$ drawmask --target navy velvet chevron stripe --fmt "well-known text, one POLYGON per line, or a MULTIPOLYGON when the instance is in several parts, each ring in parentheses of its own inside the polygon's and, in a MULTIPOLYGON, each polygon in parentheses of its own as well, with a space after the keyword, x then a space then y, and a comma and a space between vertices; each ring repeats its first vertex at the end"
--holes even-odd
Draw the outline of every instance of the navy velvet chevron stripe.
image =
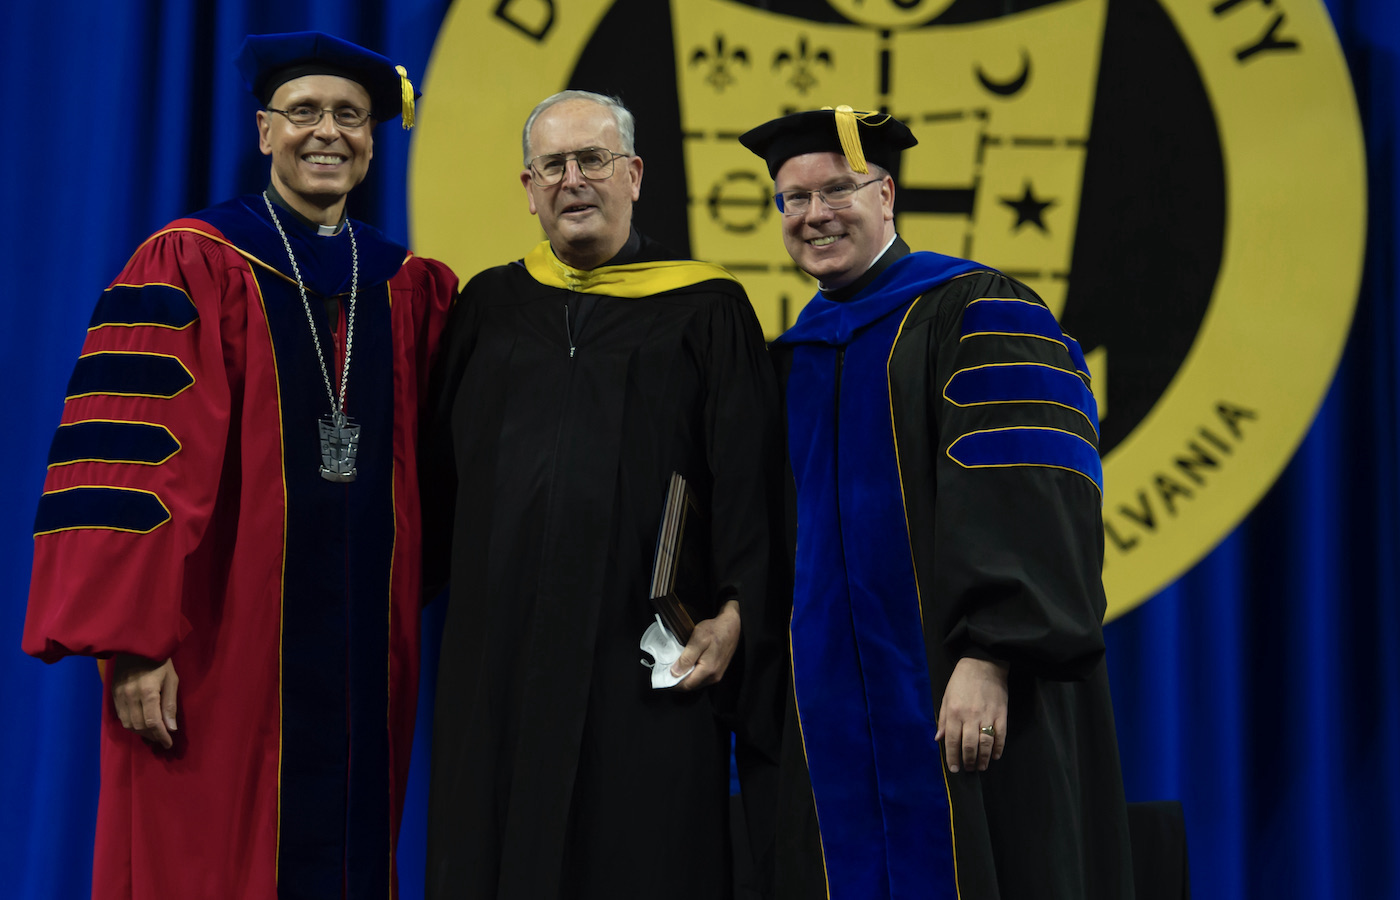
POLYGON ((1097 434, 1097 408, 1093 397, 1078 374, 1044 364, 1023 362, 986 365, 959 370, 951 377, 944 390, 944 397, 959 407, 1000 403, 1051 403, 1079 411, 1097 434))
POLYGON ((99 352, 80 357, 75 366, 67 388, 66 399, 99 394, 108 395, 171 398, 194 384, 193 376, 176 357, 147 353, 99 352))
MULTIPOLYGON (((1011 298, 980 298, 969 303, 964 311, 962 333, 963 340, 982 335, 1020 335, 1048 340, 1067 345, 1067 339, 1055 318, 1046 307, 1031 301, 1011 298)), ((1083 361, 1082 350, 1076 358, 1076 365, 1083 361)))
POLYGON ((182 329, 194 323, 198 317, 196 308, 183 290, 167 284, 149 284, 145 285, 115 285, 104 291, 98 302, 89 325, 89 330, 107 326, 135 326, 144 325, 177 329, 182 329))
POLYGON ((91 420, 59 426, 51 445, 48 463, 50 467, 85 461, 119 463, 162 464, 180 450, 180 443, 165 426, 146 423, 91 420))
POLYGON ((1102 462, 1095 447, 1079 435, 1057 429, 1037 427, 1013 427, 971 432, 956 439, 948 448, 948 456, 960 465, 969 468, 1021 466, 1041 466, 1065 469, 1079 473, 1093 482, 1101 493, 1103 489, 1102 462))
POLYGON ((35 535, 82 528, 107 529, 140 533, 149 533, 170 519, 169 511, 156 495, 147 491, 95 486, 82 486, 46 493, 41 497, 34 527, 35 535))

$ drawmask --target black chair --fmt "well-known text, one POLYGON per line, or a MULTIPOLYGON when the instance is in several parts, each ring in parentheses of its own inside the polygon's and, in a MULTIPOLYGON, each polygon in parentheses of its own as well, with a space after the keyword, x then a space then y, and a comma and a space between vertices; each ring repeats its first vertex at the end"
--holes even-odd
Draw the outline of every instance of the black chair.
POLYGON ((1179 801, 1154 801, 1127 804, 1134 871, 1134 881, 1137 900, 1189 900, 1190 889, 1184 817, 1179 801))

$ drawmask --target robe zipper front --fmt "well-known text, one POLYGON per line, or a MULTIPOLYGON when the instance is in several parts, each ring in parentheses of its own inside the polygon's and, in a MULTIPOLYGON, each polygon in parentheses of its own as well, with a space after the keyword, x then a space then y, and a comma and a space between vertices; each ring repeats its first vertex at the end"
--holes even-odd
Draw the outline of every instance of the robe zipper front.
POLYGON ((575 357, 576 351, 570 318, 569 303, 566 300, 564 312, 565 312, 566 336, 569 346, 569 355, 572 360, 575 357))

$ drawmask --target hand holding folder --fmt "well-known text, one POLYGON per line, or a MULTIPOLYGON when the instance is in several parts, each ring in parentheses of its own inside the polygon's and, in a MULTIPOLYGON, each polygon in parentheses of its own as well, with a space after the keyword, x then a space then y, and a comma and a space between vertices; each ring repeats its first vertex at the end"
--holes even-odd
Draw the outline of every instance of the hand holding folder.
POLYGON ((651 585, 651 600, 666 627, 682 645, 689 643, 696 622, 716 615, 714 590, 711 584, 709 526, 708 517, 695 494, 680 474, 673 472, 669 481, 657 543, 651 585))

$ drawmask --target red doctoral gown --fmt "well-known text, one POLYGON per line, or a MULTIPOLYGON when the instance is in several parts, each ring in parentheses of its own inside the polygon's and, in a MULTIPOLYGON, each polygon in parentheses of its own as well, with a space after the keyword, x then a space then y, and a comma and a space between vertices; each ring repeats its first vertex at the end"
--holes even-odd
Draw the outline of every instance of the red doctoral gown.
MULTIPOLYGON (((109 666, 102 713, 100 795, 94 865, 94 898, 147 898, 391 897, 395 892, 394 852, 410 758, 419 662, 420 532, 416 453, 419 399, 456 281, 445 265, 414 257, 370 227, 354 221, 358 276, 346 411, 362 428, 356 481, 338 484, 321 479, 317 423, 331 403, 286 250, 260 196, 253 194, 174 222, 144 243, 99 301, 69 387, 36 520, 35 558, 23 648, 43 660, 128 653, 175 662, 179 709, 173 749, 153 747, 122 728, 112 706, 109 666)), ((330 376, 337 385, 345 354, 353 255, 348 232, 322 237, 283 208, 278 214, 297 257, 330 376)))

